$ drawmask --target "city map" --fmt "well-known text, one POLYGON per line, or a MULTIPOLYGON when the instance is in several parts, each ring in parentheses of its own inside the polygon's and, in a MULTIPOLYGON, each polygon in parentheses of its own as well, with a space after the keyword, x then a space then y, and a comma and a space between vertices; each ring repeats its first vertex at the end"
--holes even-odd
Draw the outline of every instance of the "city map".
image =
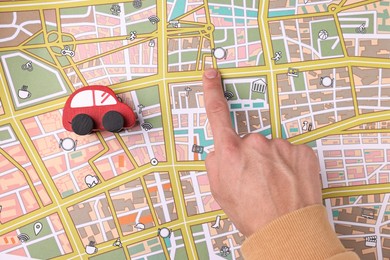
POLYGON ((212 197, 204 161, 213 148, 213 139, 209 122, 206 116, 201 79, 203 71, 213 67, 221 71, 225 96, 230 108, 232 123, 238 134, 256 133, 271 138, 283 138, 295 144, 306 144, 313 148, 320 161, 324 203, 332 226, 346 248, 354 251, 363 259, 390 259, 390 0, 148 0, 116 1, 56 0, 30 1, 0 1, 0 254, 16 255, 40 259, 159 259, 243 259, 240 248, 245 239, 212 197), (137 126, 117 133, 101 132, 80 136, 65 130, 61 122, 64 104, 71 93, 87 85, 108 85, 121 101, 131 107, 137 115, 137 126))

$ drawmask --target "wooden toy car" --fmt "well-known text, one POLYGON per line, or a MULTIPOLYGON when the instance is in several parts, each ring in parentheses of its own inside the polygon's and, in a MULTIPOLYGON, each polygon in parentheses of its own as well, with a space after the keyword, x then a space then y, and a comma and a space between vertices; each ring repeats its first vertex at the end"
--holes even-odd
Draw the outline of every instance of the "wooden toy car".
POLYGON ((116 133, 120 131, 124 128, 129 128, 135 125, 136 121, 136 116, 132 109, 128 106, 120 101, 115 94, 109 87, 103 86, 89 86, 78 89, 70 95, 65 104, 62 119, 64 128, 69 131, 72 131, 79 135, 86 135, 95 130, 105 130, 116 133))

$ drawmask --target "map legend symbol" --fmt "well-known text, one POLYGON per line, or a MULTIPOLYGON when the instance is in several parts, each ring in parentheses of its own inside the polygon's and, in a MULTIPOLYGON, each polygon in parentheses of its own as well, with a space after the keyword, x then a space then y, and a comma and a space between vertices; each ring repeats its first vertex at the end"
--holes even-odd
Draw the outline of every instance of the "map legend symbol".
POLYGON ((220 252, 221 256, 226 257, 231 253, 229 247, 228 247, 224 245, 224 246, 221 247, 220 252))
POLYGON ((365 34, 367 32, 366 25, 364 22, 362 25, 361 25, 357 28, 356 29, 356 33, 365 34))
POLYGON ((23 243, 27 242, 30 238, 27 234, 23 233, 22 233, 17 236, 17 237, 21 243, 23 243))
POLYGON ((99 179, 96 176, 88 175, 85 178, 85 182, 88 187, 91 188, 95 186, 99 183, 99 179))
POLYGON ((328 31, 327 31, 323 29, 323 30, 320 31, 318 35, 318 38, 322 40, 326 40, 327 39, 329 35, 328 31))
POLYGON ((224 94, 224 96, 226 99, 228 101, 234 98, 234 93, 230 91, 225 91, 224 94))
POLYGON ((213 56, 217 59, 225 59, 227 56, 227 52, 224 48, 220 47, 213 49, 212 52, 213 56))
POLYGON ((334 79, 330 78, 332 77, 327 76, 326 77, 322 77, 320 81, 320 84, 325 87, 332 87, 334 84, 334 79))
POLYGON ((280 60, 282 57, 282 53, 283 52, 279 51, 277 52, 276 52, 274 57, 271 59, 276 61, 276 62, 280 60))
POLYGON ((120 247, 121 249, 122 245, 120 238, 118 238, 113 244, 113 246, 118 247, 120 247))
POLYGON ((176 20, 172 20, 174 21, 169 21, 169 24, 174 28, 179 28, 180 24, 180 22, 176 20))
POLYGON ((372 247, 372 248, 377 246, 377 236, 369 236, 365 237, 365 246, 368 247, 372 247))
POLYGON ((289 68, 288 71, 288 76, 295 77, 299 77, 299 70, 295 68, 289 68))
POLYGON ((76 141, 69 137, 63 139, 60 139, 59 145, 59 148, 61 148, 66 151, 75 151, 77 146, 77 139, 76 141))
POLYGON ((195 144, 192 146, 192 152, 195 153, 203 154, 204 150, 204 147, 203 146, 199 146, 195 144))
POLYGON ((141 124, 142 129, 146 131, 148 131, 152 129, 153 127, 153 125, 152 124, 148 122, 145 122, 141 124))
POLYGON ((119 5, 118 4, 114 4, 114 6, 113 4, 110 10, 111 11, 113 15, 119 15, 121 11, 121 9, 119 5))
POLYGON ((158 23, 160 20, 157 16, 153 15, 154 16, 151 16, 148 18, 149 20, 153 25, 158 23))
POLYGON ((87 254, 91 255, 97 253, 98 251, 97 247, 95 245, 95 241, 91 241, 90 240, 89 245, 86 246, 86 250, 85 250, 87 254))
POLYGON ((265 94, 267 88, 267 84, 265 80, 264 79, 261 79, 257 80, 253 82, 252 81, 252 85, 251 89, 253 92, 265 94))
POLYGON ((215 222, 211 227, 215 229, 219 229, 220 225, 221 217, 218 215, 216 218, 215 222))
POLYGON ((312 131, 313 124, 308 122, 309 121, 304 121, 303 123, 302 130, 305 131, 312 131))
POLYGON ((142 114, 143 107, 144 108, 146 107, 142 104, 139 104, 138 106, 139 110, 138 108, 138 114, 142 114))
POLYGON ((160 229, 158 229, 158 235, 163 238, 169 238, 171 235, 172 230, 167 229, 169 228, 164 227, 160 229))
POLYGON ((38 222, 37 221, 34 225, 34 232, 37 237, 38 235, 41 231, 42 231, 43 227, 42 223, 38 222))
POLYGON ((24 85, 23 85, 21 89, 18 90, 18 97, 21 99, 26 99, 31 97, 31 92, 30 92, 26 89, 28 89, 28 86, 24 85))
POLYGON ((154 158, 153 157, 150 161, 151 165, 153 166, 157 166, 159 162, 158 159, 154 158))
POLYGON ((21 66, 22 70, 26 70, 30 72, 33 71, 32 61, 31 60, 21 66))
POLYGON ((145 229, 145 225, 142 223, 138 223, 135 225, 135 229, 136 228, 139 230, 144 230, 145 229))
POLYGON ((134 0, 133 3, 133 7, 136 9, 140 9, 142 6, 142 0, 134 0))
POLYGON ((137 37, 137 32, 135 31, 131 31, 129 37, 126 38, 129 39, 131 41, 135 40, 137 37))
POLYGON ((75 56, 75 52, 71 50, 69 46, 64 46, 64 49, 61 50, 61 54, 64 56, 69 56, 73 57, 75 56))
POLYGON ((191 88, 187 86, 185 89, 186 93, 186 97, 189 97, 190 90, 191 91, 193 90, 191 88))

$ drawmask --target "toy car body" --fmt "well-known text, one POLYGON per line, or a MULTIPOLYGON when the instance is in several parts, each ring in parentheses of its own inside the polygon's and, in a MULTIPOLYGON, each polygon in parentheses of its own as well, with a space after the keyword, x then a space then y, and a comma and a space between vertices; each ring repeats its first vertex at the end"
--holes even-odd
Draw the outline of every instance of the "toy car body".
POLYGON ((79 89, 70 95, 65 104, 63 112, 63 125, 66 130, 74 132, 79 135, 85 135, 90 133, 94 130, 106 130, 112 132, 118 132, 125 128, 129 128, 135 125, 136 121, 136 116, 132 109, 124 103, 120 102, 116 95, 109 87, 103 86, 88 86, 79 89))

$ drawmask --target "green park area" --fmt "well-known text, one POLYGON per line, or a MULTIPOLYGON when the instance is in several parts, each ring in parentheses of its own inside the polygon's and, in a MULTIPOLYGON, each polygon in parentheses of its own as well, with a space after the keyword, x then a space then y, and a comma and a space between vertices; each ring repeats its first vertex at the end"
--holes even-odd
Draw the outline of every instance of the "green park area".
POLYGON ((341 47, 340 37, 338 33, 336 24, 334 20, 326 20, 314 22, 310 24, 311 28, 311 34, 313 46, 314 49, 322 54, 322 57, 328 57, 343 56, 342 45, 341 47), (327 38, 319 41, 319 35, 321 31, 327 32, 327 38), (337 44, 336 41, 340 41, 337 44))
POLYGON ((241 83, 229 83, 225 84, 226 91, 229 91, 235 94, 234 98, 229 99, 233 101, 238 100, 250 100, 248 99, 255 100, 264 100, 266 99, 265 94, 256 92, 253 92, 251 89, 252 82, 245 82, 241 83), (237 97, 235 93, 238 93, 238 97, 237 97))
POLYGON ((365 13, 367 14, 351 15, 340 15, 340 22, 342 30, 343 33, 348 34, 370 34, 374 33, 374 30, 375 18, 373 13, 365 13), (368 23, 363 22, 361 21, 365 19, 369 20, 368 21, 368 23), (364 25, 364 29, 360 26, 364 25))
POLYGON ((46 218, 42 218, 35 221, 19 229, 20 233, 28 236, 29 237, 28 241, 29 245, 27 247, 29 253, 32 258, 41 259, 48 259, 62 255, 61 254, 58 245, 55 239, 52 234, 52 231, 46 218), (35 225, 40 223, 41 228, 37 235, 35 225), (39 242, 34 243, 37 239, 39 242))
POLYGON ((3 59, 2 59, 6 72, 9 73, 8 83, 15 107, 17 109, 39 104, 66 96, 71 93, 69 87, 63 77, 57 69, 50 65, 37 60, 27 55, 16 52, 17 53, 2 53, 3 59), (26 64, 31 61, 32 70, 26 69, 26 64), (12 55, 7 57, 7 54, 11 54, 12 55))
POLYGON ((275 55, 277 52, 281 52, 282 53, 281 58, 279 61, 275 61, 276 64, 283 64, 288 63, 287 57, 286 52, 287 54, 287 51, 285 43, 283 39, 279 39, 277 40, 273 40, 272 43, 273 51, 275 55))
POLYGON ((6 125, 0 128, 0 143, 3 142, 10 140, 12 140, 12 137, 15 136, 14 133, 11 133, 12 129, 10 125, 6 125))
POLYGON ((154 86, 152 87, 145 88, 137 90, 136 89, 136 93, 139 103, 145 106, 146 107, 155 105, 160 104, 159 92, 158 91, 158 86, 154 86))
POLYGON ((146 241, 148 248, 145 248, 145 244, 144 243, 140 243, 135 245, 130 245, 128 248, 129 253, 131 257, 133 257, 140 254, 147 254, 144 252, 151 252, 149 256, 148 256, 143 259, 154 260, 165 260, 166 258, 163 252, 163 251, 162 247, 158 238, 154 238, 146 241))
POLYGON ((41 259, 50 259, 59 256, 61 256, 61 253, 58 247, 56 240, 52 237, 47 239, 46 239, 37 243, 27 246, 27 248, 32 258, 41 259))

